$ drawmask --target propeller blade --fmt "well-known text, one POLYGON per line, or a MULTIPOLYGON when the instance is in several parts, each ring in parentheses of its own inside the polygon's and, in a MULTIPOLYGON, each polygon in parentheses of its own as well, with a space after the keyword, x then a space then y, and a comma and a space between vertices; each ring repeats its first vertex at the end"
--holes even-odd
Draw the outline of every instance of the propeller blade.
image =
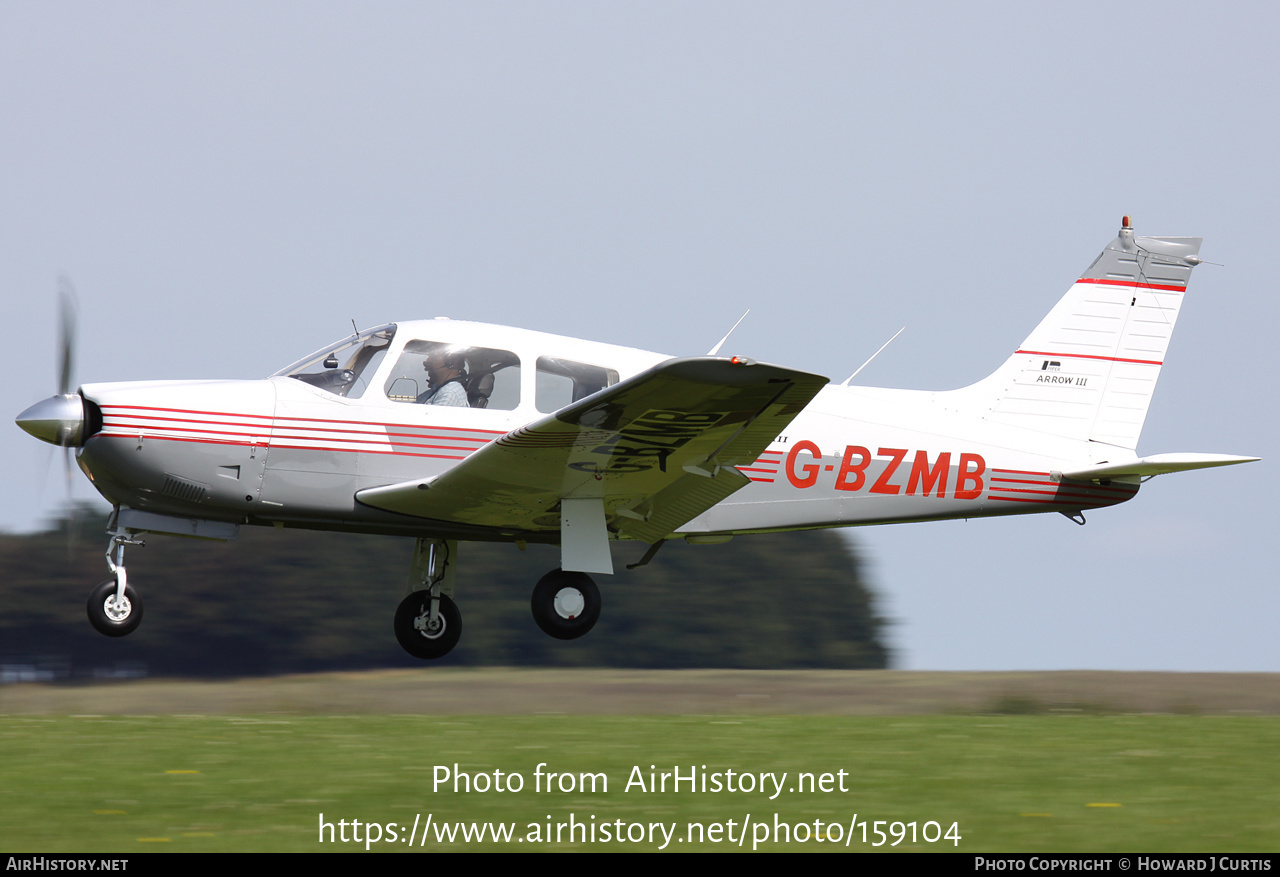
POLYGON ((59 300, 59 352, 58 375, 58 393, 63 396, 68 393, 73 382, 75 337, 78 311, 78 305, 74 287, 70 279, 65 275, 61 275, 58 282, 59 300))

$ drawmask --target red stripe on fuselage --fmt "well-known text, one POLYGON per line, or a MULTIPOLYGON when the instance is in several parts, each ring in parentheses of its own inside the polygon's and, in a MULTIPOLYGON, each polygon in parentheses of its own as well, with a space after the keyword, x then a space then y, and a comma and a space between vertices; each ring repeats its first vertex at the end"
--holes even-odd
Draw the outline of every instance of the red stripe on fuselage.
MULTIPOLYGON (((447 427, 416 426, 401 424, 401 428, 414 429, 422 432, 390 432, 391 425, 386 425, 387 431, 377 431, 378 424, 369 429, 348 429, 319 426, 285 426, 278 420, 273 423, 261 425, 278 434, 309 432, 336 433, 377 437, 422 439, 439 438, 443 440, 468 441, 480 445, 489 442, 490 438, 470 438, 459 436, 448 437, 425 434, 437 429, 447 430, 447 427)), ((211 431, 189 426, 164 426, 160 424, 199 424, 203 426, 240 427, 255 430, 259 424, 214 421, 132 414, 125 415, 113 414, 107 418, 115 428, 148 427, 196 432, 201 431, 211 431), (141 424, 135 421, 148 421, 141 424)), ((240 433, 228 433, 257 437, 265 435, 268 430, 240 433)), ((333 441, 360 441, 360 439, 346 439, 334 438, 333 441)))
POLYGON ((504 432, 494 430, 441 426, 293 417, 275 417, 254 414, 145 406, 104 405, 104 429, 98 435, 105 437, 136 439, 140 429, 145 439, 153 440, 320 451, 372 453, 459 460, 504 432), (407 448, 462 452, 457 454, 414 453, 407 448), (468 442, 471 446, 429 443, 430 439, 468 442), (197 417, 172 417, 137 412, 162 412, 166 414, 189 414, 197 417), (365 427, 358 430, 324 424, 365 427), (313 438, 305 433, 328 433, 313 438), (299 441, 315 442, 308 445, 298 445, 299 441), (464 431, 480 435, 463 436, 464 431), (354 449, 345 445, 363 445, 354 449))
MULTIPOLYGON (((431 425, 417 425, 405 423, 353 420, 248 414, 236 412, 225 412, 145 406, 113 405, 102 405, 103 413, 114 410, 149 411, 201 415, 209 417, 250 418, 270 421, 273 425, 285 422, 345 424, 375 428, 379 427, 417 429, 433 429, 454 432, 468 432, 496 436, 505 435, 505 431, 485 429, 431 425)), ((299 429, 306 427, 292 427, 299 429)))
MULTIPOLYGON (((268 447, 272 449, 285 449, 353 453, 363 453, 420 457, 440 459, 462 460, 471 452, 466 448, 467 453, 460 455, 452 455, 417 453, 391 449, 384 450, 376 449, 359 449, 336 447, 321 447, 273 443, 269 445, 240 441, 227 441, 203 438, 156 435, 144 436, 146 441, 162 441, 209 444, 249 447, 268 447)), ((95 437, 110 438, 137 439, 137 433, 112 433, 104 431, 95 437)), ((430 446, 411 446, 415 447, 432 447, 430 446)))

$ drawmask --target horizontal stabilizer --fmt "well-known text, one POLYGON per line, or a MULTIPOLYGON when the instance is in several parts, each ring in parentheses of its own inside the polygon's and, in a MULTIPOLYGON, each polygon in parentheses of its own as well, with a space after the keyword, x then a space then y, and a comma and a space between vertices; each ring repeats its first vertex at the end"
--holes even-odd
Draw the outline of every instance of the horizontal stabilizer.
POLYGON ((1072 480, 1093 480, 1126 476, 1149 476, 1189 470, 1216 467, 1256 461, 1261 458, 1234 455, 1191 453, 1153 455, 1115 463, 1104 463, 1085 469, 1060 472, 1060 478, 1072 480))

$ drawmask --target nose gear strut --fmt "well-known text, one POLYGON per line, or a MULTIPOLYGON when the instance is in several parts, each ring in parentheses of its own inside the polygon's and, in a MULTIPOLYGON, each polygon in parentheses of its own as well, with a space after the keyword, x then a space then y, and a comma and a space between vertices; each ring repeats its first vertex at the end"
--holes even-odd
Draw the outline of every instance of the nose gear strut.
POLYGON ((97 585, 90 594, 87 609, 90 622, 100 633, 113 637, 125 636, 133 632, 141 622, 143 611, 142 601, 134 588, 128 584, 124 555, 125 545, 145 545, 142 540, 134 538, 132 530, 117 530, 118 508, 113 511, 108 527, 109 542, 105 555, 107 563, 113 577, 97 585))

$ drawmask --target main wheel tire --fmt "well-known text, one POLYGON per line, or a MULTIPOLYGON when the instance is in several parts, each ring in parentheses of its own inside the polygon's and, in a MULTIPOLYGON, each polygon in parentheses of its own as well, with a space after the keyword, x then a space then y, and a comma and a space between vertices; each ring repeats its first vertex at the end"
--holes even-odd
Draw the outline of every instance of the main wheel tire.
POLYGON ((443 657, 455 647, 461 636, 461 613, 449 596, 440 595, 436 629, 432 630, 417 627, 418 619, 429 617, 431 606, 430 593, 426 589, 409 594, 399 605, 394 616, 394 629, 397 640, 404 650, 414 657, 427 660, 443 657))
POLYGON ((140 625, 143 614, 143 607, 139 596, 131 585, 126 585, 123 600, 117 600, 117 580, 111 579, 98 584, 91 592, 87 605, 87 612, 90 623, 98 632, 111 637, 122 637, 131 633, 140 625))
POLYGON ((601 597, 597 586, 589 576, 581 572, 566 572, 557 568, 543 576, 534 588, 531 600, 532 614, 539 628, 552 637, 563 640, 575 639, 584 635, 592 629, 599 617, 601 609, 601 597))

